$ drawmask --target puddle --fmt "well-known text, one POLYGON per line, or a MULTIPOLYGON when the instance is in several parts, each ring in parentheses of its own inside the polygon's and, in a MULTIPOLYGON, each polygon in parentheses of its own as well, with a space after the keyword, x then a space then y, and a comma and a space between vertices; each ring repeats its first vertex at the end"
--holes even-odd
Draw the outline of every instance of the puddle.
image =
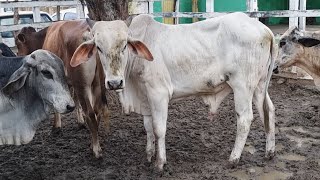
POLYGON ((286 167, 286 166, 285 162, 277 162, 276 165, 276 167, 283 169, 287 168, 286 167))
POLYGON ((249 178, 249 174, 248 176, 245 170, 238 170, 240 171, 236 171, 228 174, 230 176, 235 178, 239 180, 248 180, 249 178))
POLYGON ((283 172, 274 170, 267 173, 264 173, 257 177, 257 180, 284 180, 288 178, 294 174, 287 172, 283 172))
POLYGON ((251 153, 249 154, 254 154, 256 152, 256 148, 255 147, 251 145, 248 145, 244 147, 244 151, 251 153))
POLYGON ((302 137, 298 136, 290 135, 286 133, 285 135, 292 141, 296 142, 299 148, 304 146, 307 144, 320 144, 320 133, 318 133, 319 128, 315 127, 308 127, 308 129, 306 129, 300 126, 296 126, 294 127, 284 127, 280 128, 280 131, 284 132, 288 131, 292 131, 298 133, 304 134, 304 135, 308 137, 302 137), (308 130, 309 129, 311 130, 308 130))
POLYGON ((252 167, 248 169, 249 173, 252 174, 256 174, 257 175, 262 173, 263 172, 263 168, 259 167, 252 167))
POLYGON ((280 159, 292 161, 305 161, 306 159, 306 157, 304 156, 299 155, 295 154, 284 154, 286 155, 282 155, 278 156, 279 158, 280 159))
POLYGON ((284 148, 285 147, 281 144, 277 144, 275 148, 276 152, 279 152, 283 150, 284 148))
POLYGON ((270 172, 265 173, 263 172, 263 168, 259 167, 252 167, 247 170, 249 171, 243 170, 239 170, 228 174, 228 176, 233 177, 239 180, 246 180, 250 179, 261 180, 284 180, 292 176, 294 174, 289 172, 284 172, 275 170, 271 170, 270 172))

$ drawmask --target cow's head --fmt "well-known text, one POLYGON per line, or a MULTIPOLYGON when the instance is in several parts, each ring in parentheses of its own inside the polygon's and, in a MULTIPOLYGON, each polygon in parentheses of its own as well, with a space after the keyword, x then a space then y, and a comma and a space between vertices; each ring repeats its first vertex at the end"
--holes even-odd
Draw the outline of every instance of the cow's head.
MULTIPOLYGON (((44 37, 37 36, 37 34, 36 30, 32 27, 23 27, 15 37, 15 43, 17 47, 18 50, 17 55, 20 56, 31 54, 34 51, 42 48, 44 39, 44 37)), ((45 29, 42 31, 46 31, 46 27, 45 29)))
POLYGON ((26 96, 34 96, 41 99, 45 109, 48 114, 52 108, 56 111, 60 113, 67 113, 72 111, 75 107, 74 101, 72 99, 67 84, 62 60, 53 54, 48 51, 42 50, 38 50, 25 57, 25 61, 21 67, 12 74, 8 82, 2 90, 5 95, 13 97, 13 96, 17 95, 19 90, 21 90, 25 93, 29 94, 26 96))
POLYGON ((309 48, 317 45, 320 44, 320 40, 310 37, 304 36, 303 32, 299 31, 299 29, 295 27, 291 28, 284 33, 281 37, 279 43, 278 62, 277 62, 280 67, 288 67, 296 64, 298 61, 303 60, 303 58, 305 54, 305 48, 309 48))
POLYGON ((115 90, 125 88, 125 70, 128 60, 130 51, 137 56, 147 60, 152 61, 153 57, 149 50, 144 43, 131 37, 128 32, 128 28, 125 22, 117 20, 118 21, 105 21, 95 22, 90 20, 86 20, 91 28, 90 33, 91 39, 83 43, 78 47, 73 56, 71 60, 70 65, 73 67, 77 66, 86 61, 92 56, 98 53, 106 76, 105 83, 107 89, 115 90))

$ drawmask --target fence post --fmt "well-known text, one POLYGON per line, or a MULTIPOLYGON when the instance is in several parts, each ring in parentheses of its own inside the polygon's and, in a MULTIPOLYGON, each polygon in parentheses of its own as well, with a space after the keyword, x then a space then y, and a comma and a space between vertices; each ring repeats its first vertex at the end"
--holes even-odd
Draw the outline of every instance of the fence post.
POLYGON ((35 7, 31 8, 33 9, 33 17, 34 23, 36 23, 41 22, 40 9, 40 7, 35 7))
MULTIPOLYGON (((289 3, 289 10, 298 10, 299 4, 299 0, 290 0, 289 3)), ((295 18, 289 18, 289 28, 294 26, 298 27, 299 24, 298 23, 299 18, 297 17, 293 17, 295 18)), ((294 65, 291 69, 292 74, 293 73, 296 73, 297 71, 296 65, 295 67, 294 65)))
POLYGON ((82 4, 78 4, 76 9, 77 13, 77 18, 80 19, 84 19, 85 17, 84 10, 84 6, 83 8, 82 4))
MULTIPOLYGON (((290 0, 289 3, 289 10, 298 10, 299 2, 299 0, 290 0)), ((292 18, 289 18, 289 28, 293 26, 299 27, 298 26, 298 18, 296 17, 292 18)))
POLYGON ((60 13, 61 7, 59 6, 57 6, 57 12, 56 13, 57 21, 60 21, 61 20, 61 16, 60 18, 61 15, 60 13))
POLYGON ((214 12, 214 0, 206 0, 206 12, 214 12))
MULTIPOLYGON (((258 0, 248 0, 246 1, 247 11, 252 12, 258 11, 258 0)), ((258 21, 258 18, 254 18, 257 19, 258 21)))
POLYGON ((154 12, 153 9, 154 1, 153 0, 149 0, 148 3, 148 13, 151 14, 154 12))
MULTIPOLYGON (((179 12, 180 6, 180 0, 176 0, 175 12, 179 12)), ((175 24, 179 24, 179 18, 177 17, 175 21, 175 24)))
MULTIPOLYGON (((306 25, 306 17, 299 17, 299 29, 303 31, 305 31, 306 25)), ((300 0, 300 5, 299 9, 302 10, 306 10, 306 0, 300 0)))

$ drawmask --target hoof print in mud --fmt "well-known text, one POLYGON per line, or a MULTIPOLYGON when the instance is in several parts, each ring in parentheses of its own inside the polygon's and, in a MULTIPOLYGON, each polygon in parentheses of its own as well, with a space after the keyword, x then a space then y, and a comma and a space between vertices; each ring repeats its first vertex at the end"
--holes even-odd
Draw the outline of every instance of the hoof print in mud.
POLYGON ((57 128, 53 127, 51 131, 51 135, 55 137, 58 136, 62 135, 62 128, 60 127, 61 128, 57 128))
POLYGON ((78 126, 78 130, 88 129, 87 128, 86 126, 85 123, 79 123, 78 126))

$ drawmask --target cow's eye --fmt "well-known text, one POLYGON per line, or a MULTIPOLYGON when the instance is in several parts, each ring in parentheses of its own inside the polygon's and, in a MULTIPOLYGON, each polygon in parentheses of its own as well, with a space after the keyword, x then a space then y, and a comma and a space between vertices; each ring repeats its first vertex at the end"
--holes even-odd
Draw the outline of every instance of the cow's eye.
POLYGON ((128 45, 125 45, 122 51, 123 52, 124 52, 127 46, 128 45))
POLYGON ((286 46, 286 42, 284 41, 280 41, 279 46, 280 48, 284 46, 285 44, 286 46))
POLYGON ((49 79, 53 79, 53 76, 51 72, 47 70, 42 70, 41 72, 45 78, 49 79))
POLYGON ((98 45, 97 47, 98 51, 101 52, 103 51, 101 49, 98 45))

